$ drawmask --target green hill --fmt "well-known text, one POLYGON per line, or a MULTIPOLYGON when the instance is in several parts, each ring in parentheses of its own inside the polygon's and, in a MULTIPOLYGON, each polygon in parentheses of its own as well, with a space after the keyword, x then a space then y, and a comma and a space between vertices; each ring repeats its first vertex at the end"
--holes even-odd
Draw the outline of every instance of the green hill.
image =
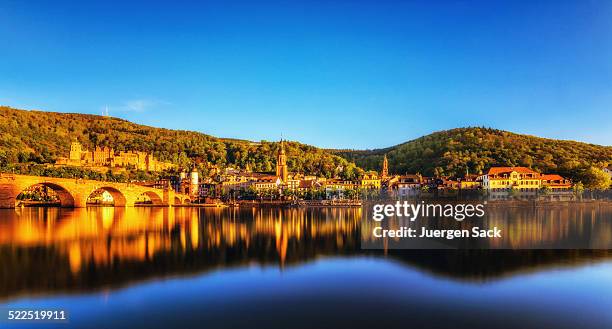
MULTIPOLYGON (((20 110, 7 107, 0 107, 0 165, 20 163, 52 163, 59 157, 68 155, 71 141, 77 140, 90 149, 96 146, 109 146, 117 151, 124 150, 152 152, 159 160, 171 162, 186 168, 191 167, 194 163, 205 173, 215 166, 219 167, 232 166, 243 168, 250 167, 253 171, 270 172, 275 170, 275 158, 279 145, 275 142, 254 142, 232 139, 218 138, 197 132, 156 128, 132 123, 123 119, 94 115, 20 110)), ((360 170, 353 164, 340 157, 318 148, 294 142, 286 142, 285 146, 288 158, 289 171, 332 177, 336 174, 350 179, 359 174, 360 170)))
POLYGON ((391 173, 414 173, 419 172, 425 175, 461 176, 468 172, 474 174, 484 172, 492 166, 526 166, 540 172, 555 172, 580 181, 582 173, 591 166, 602 167, 612 162, 612 147, 589 144, 571 141, 547 139, 488 128, 471 127, 436 132, 402 144, 383 149, 361 151, 349 150, 336 150, 335 153, 367 170, 380 170, 384 155, 387 154, 391 173))
MULTIPOLYGON (((492 166, 526 166, 540 172, 558 173, 578 181, 586 181, 585 172, 595 167, 600 168, 612 163, 612 147, 569 141, 548 139, 511 133, 492 128, 461 128, 438 132, 389 148, 373 150, 325 150, 295 142, 286 142, 289 171, 332 177, 337 175, 349 179, 357 178, 365 170, 380 170, 384 154, 388 156, 390 172, 395 174, 419 172, 426 175, 461 176, 467 172, 477 174, 485 171, 492 166)), ((279 146, 276 142, 256 142, 219 138, 197 132, 156 128, 132 123, 121 119, 94 115, 21 110, 0 106, 0 169, 16 164, 34 164, 53 163, 58 157, 67 156, 71 141, 77 140, 90 150, 95 146, 108 146, 115 149, 152 152, 158 159, 174 163, 184 168, 188 168, 195 164, 205 174, 213 168, 230 166, 243 168, 250 167, 253 171, 266 172, 274 171, 276 153, 279 146)), ((60 174, 75 175, 71 172, 60 174)))

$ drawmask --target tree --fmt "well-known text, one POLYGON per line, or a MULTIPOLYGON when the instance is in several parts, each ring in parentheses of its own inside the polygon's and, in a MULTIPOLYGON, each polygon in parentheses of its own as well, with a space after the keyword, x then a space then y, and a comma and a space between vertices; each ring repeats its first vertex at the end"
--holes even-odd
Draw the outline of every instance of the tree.
POLYGON ((508 194, 509 198, 514 199, 518 196, 518 191, 514 188, 510 188, 508 194))
POLYGON ((579 182, 574 185, 574 193, 575 195, 578 199, 582 199, 582 197, 584 190, 584 186, 582 182, 579 182))
POLYGON ((582 182, 586 188, 594 190, 604 190, 610 188, 611 181, 610 176, 601 169, 593 166, 590 166, 582 172, 581 177, 582 175, 582 182))
POLYGON ((2 150, 0 150, 0 167, 2 167, 6 166, 9 162, 8 163, 8 158, 6 152, 2 150))
POLYGON ((549 186, 543 186, 538 190, 539 195, 546 196, 551 194, 552 190, 549 186))
POLYGON ((356 190, 354 189, 347 189, 344 194, 346 199, 350 199, 352 200, 357 198, 358 194, 356 190))
POLYGON ((533 158, 531 156, 527 155, 525 155, 522 160, 521 163, 523 165, 527 167, 531 168, 533 164, 533 158))

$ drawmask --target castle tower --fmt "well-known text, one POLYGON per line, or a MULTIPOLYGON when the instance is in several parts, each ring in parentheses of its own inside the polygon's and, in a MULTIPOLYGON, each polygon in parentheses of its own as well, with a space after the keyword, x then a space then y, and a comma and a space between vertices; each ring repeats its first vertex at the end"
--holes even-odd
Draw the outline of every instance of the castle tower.
POLYGON ((284 185, 285 183, 286 185, 288 178, 288 170, 286 161, 287 161, 285 152, 284 147, 284 142, 285 141, 281 140, 279 153, 278 153, 277 157, 276 170, 276 176, 280 178, 284 185))
POLYGON ((75 141, 71 143, 70 151, 69 155, 69 159, 75 161, 80 161, 81 159, 81 155, 83 150, 82 145, 77 141, 75 141))
POLYGON ((152 153, 147 153, 145 157, 145 160, 147 171, 156 171, 156 162, 152 153))
POLYGON ((388 160, 386 155, 385 153, 384 157, 382 170, 381 175, 382 178, 386 178, 387 177, 389 173, 388 172, 388 160))

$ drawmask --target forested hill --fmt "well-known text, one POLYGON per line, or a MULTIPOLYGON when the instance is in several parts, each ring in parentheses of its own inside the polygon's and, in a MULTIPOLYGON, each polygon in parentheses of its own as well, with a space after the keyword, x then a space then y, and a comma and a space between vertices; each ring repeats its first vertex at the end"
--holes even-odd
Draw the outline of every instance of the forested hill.
MULTIPOLYGON (((152 152, 159 160, 171 162, 187 168, 196 163, 201 170, 205 171, 213 167, 236 166, 242 168, 250 167, 253 171, 272 172, 275 168, 275 158, 279 145, 275 142, 255 142, 218 138, 197 132, 156 128, 132 123, 121 119, 94 115, 21 110, 0 106, 0 164, 25 163, 50 163, 63 156, 67 158, 71 142, 77 140, 90 150, 95 146, 109 146, 116 150, 152 152)), ((361 172, 355 165, 338 156, 317 148, 295 142, 285 142, 285 148, 287 152, 289 171, 320 175, 330 177, 336 174, 348 178, 353 178, 361 172)))
POLYGON ((390 148, 364 151, 338 150, 333 152, 367 170, 380 170, 384 154, 387 154, 391 173, 414 173, 419 172, 425 175, 462 175, 466 173, 477 174, 485 171, 492 166, 526 166, 540 172, 555 172, 576 179, 582 171, 591 166, 600 168, 612 162, 612 147, 569 141, 548 139, 512 133, 495 129, 475 128, 461 128, 437 132, 390 148))
MULTIPOLYGON (((600 168, 612 163, 612 147, 528 136, 487 128, 460 128, 434 133, 399 145, 384 149, 359 151, 351 150, 324 150, 295 142, 285 143, 290 171, 331 177, 336 175, 351 179, 359 175, 363 169, 380 171, 384 155, 388 154, 390 173, 420 173, 427 175, 461 176, 467 172, 477 174, 485 171, 492 166, 526 166, 540 172, 558 173, 578 181, 586 170, 593 167, 600 168)), ((219 138, 196 132, 157 128, 135 124, 122 119, 93 115, 20 110, 0 106, 0 167, 16 163, 52 163, 59 157, 68 155, 70 143, 76 139, 91 150, 94 146, 108 146, 118 150, 152 152, 159 160, 171 162, 188 169, 195 163, 203 173, 214 167, 233 166, 243 168, 250 167, 253 171, 268 172, 274 171, 276 153, 279 146, 276 142, 255 142, 219 138)))

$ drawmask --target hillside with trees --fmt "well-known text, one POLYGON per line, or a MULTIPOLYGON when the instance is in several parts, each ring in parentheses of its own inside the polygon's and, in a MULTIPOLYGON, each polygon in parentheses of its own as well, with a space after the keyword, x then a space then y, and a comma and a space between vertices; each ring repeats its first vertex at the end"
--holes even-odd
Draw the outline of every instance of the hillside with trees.
MULTIPOLYGON (((275 168, 275 159, 279 146, 277 142, 254 142, 232 139, 223 139, 192 131, 173 130, 140 125, 116 118, 94 115, 20 110, 7 107, 0 107, 0 167, 20 172, 29 171, 39 174, 64 175, 39 165, 46 163, 54 163, 58 157, 68 157, 71 142, 76 140, 89 149, 99 146, 107 146, 119 151, 140 151, 151 152, 159 160, 175 163, 182 168, 189 168, 195 164, 202 173, 206 174, 214 168, 234 167, 247 168, 259 172, 273 172, 275 168)), ((290 171, 329 177, 338 176, 351 179, 360 174, 361 170, 346 160, 321 149, 295 142, 286 142, 285 147, 288 158, 287 162, 290 171)), ((71 169, 70 174, 84 176, 87 171, 71 169)))
POLYGON ((437 132, 390 148, 360 151, 352 150, 336 150, 335 153, 367 170, 380 170, 384 155, 388 157, 390 172, 398 174, 407 173, 420 173, 424 175, 453 176, 462 176, 467 173, 474 174, 483 173, 493 166, 525 166, 544 173, 558 173, 577 181, 588 182, 595 176, 602 174, 601 169, 612 162, 612 147, 589 144, 571 141, 547 139, 488 128, 470 127, 437 132))
MULTIPOLYGON (((197 132, 156 128, 132 123, 123 119, 94 115, 21 110, 0 106, 0 170, 48 176, 75 177, 123 181, 129 179, 150 179, 150 173, 133 173, 128 177, 90 171, 84 168, 51 168, 43 164, 54 163, 57 158, 68 156, 71 141, 77 140, 89 149, 99 146, 107 146, 119 151, 140 151, 151 152, 159 160, 175 163, 181 168, 190 168, 195 165, 205 176, 217 168, 231 167, 248 168, 257 172, 274 172, 279 142, 257 142, 219 138, 197 132)), ((431 176, 462 176, 468 172, 472 174, 485 173, 491 166, 525 166, 544 173, 557 173, 594 188, 605 174, 600 169, 612 163, 612 147, 570 141, 547 139, 488 128, 472 127, 437 132, 390 148, 371 150, 325 150, 295 142, 285 142, 289 171, 328 177, 356 178, 366 170, 380 171, 384 155, 388 157, 390 170, 392 174, 415 173, 431 176)))

